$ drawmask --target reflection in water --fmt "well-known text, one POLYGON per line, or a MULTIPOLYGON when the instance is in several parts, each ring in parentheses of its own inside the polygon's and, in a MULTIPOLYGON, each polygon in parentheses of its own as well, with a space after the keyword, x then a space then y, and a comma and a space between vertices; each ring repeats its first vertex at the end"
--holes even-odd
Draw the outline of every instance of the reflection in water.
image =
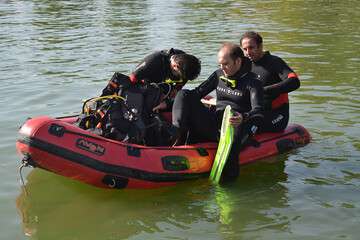
POLYGON ((207 182, 194 182, 195 190, 190 186, 138 191, 117 191, 94 188, 36 169, 29 174, 26 186, 29 193, 27 197, 23 192, 18 198, 17 204, 23 218, 24 230, 35 239, 53 239, 56 235, 63 239, 124 239, 141 234, 151 234, 166 231, 167 225, 183 230, 191 228, 190 223, 206 218, 202 210, 204 204, 209 196, 206 191, 208 186, 207 182))
POLYGON ((149 237, 164 238, 177 237, 181 239, 203 234, 215 235, 221 238, 231 233, 231 237, 241 233, 246 233, 251 229, 267 226, 274 229, 285 228, 287 222, 283 220, 272 223, 278 217, 271 212, 275 209, 287 206, 286 189, 282 184, 287 180, 284 171, 284 161, 280 162, 255 164, 244 168, 238 181, 223 187, 209 185, 207 179, 190 182, 173 187, 150 190, 123 190, 117 191, 94 188, 38 169, 31 171, 27 178, 26 188, 28 195, 23 192, 17 197, 17 206, 23 222, 24 233, 34 239, 52 239, 56 236, 61 239, 127 239, 132 237, 142 239, 149 237), (272 200, 267 200, 270 195, 272 200), (256 196, 256 201, 252 198, 256 196))
POLYGON ((288 206, 287 191, 285 184, 287 180, 287 175, 284 171, 285 167, 285 161, 272 163, 270 162, 261 162, 250 166, 244 167, 241 171, 241 176, 239 181, 224 187, 215 187, 214 192, 215 201, 219 211, 220 231, 224 236, 236 239, 240 239, 240 237, 254 237, 264 235, 258 231, 266 227, 267 231, 282 231, 288 228, 289 219, 285 218, 276 212, 288 206))

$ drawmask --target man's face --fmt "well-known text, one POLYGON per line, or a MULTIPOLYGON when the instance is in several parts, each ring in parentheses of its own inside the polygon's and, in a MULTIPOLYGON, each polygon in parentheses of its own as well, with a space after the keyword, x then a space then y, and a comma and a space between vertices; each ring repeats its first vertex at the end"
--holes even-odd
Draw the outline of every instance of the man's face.
POLYGON ((226 49, 223 49, 219 51, 218 56, 218 62, 221 69, 226 77, 232 76, 240 69, 241 65, 241 59, 239 58, 235 60, 232 59, 226 49))
POLYGON ((174 77, 176 78, 171 80, 181 80, 183 78, 180 68, 179 64, 176 62, 174 54, 173 56, 171 56, 170 60, 170 64, 173 77, 174 77))
POLYGON ((241 43, 241 46, 245 56, 249 58, 251 61, 255 62, 259 60, 263 55, 263 51, 262 44, 261 45, 257 45, 256 41, 254 39, 248 38, 244 38, 241 43))

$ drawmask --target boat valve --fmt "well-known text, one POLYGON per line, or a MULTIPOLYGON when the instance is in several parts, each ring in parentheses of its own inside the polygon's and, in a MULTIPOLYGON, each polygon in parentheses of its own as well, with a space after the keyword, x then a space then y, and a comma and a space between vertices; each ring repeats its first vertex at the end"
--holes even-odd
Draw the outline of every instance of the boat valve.
POLYGON ((36 167, 36 165, 35 160, 34 162, 30 154, 25 154, 21 162, 22 162, 21 168, 22 167, 26 167, 30 166, 32 167, 36 167))

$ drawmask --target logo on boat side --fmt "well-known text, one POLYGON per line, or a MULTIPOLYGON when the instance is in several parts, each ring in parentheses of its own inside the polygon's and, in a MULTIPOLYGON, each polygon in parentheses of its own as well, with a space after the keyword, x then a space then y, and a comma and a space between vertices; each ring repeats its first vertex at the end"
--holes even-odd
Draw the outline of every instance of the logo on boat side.
POLYGON ((90 152, 99 156, 103 155, 105 152, 105 148, 102 146, 98 144, 92 142, 85 139, 79 138, 78 140, 77 138, 76 145, 77 147, 86 151, 90 152))

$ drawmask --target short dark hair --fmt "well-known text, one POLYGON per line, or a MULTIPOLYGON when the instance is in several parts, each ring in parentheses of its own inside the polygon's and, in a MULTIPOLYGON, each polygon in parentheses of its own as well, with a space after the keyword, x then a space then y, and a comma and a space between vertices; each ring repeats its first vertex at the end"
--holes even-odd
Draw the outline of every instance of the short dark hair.
POLYGON ((179 70, 180 68, 181 76, 186 79, 182 79, 184 80, 192 80, 196 79, 199 75, 201 71, 201 63, 199 59, 193 55, 189 54, 176 54, 174 55, 173 56, 174 60, 179 66, 179 70))
POLYGON ((256 41, 257 46, 261 45, 263 42, 263 40, 260 34, 254 31, 248 31, 246 32, 241 36, 240 41, 240 45, 242 44, 242 40, 246 38, 252 39, 256 41))
POLYGON ((244 54, 241 48, 238 44, 235 44, 230 42, 227 42, 223 43, 220 49, 220 50, 226 48, 228 49, 231 59, 236 60, 238 58, 243 58, 244 56, 244 54))

